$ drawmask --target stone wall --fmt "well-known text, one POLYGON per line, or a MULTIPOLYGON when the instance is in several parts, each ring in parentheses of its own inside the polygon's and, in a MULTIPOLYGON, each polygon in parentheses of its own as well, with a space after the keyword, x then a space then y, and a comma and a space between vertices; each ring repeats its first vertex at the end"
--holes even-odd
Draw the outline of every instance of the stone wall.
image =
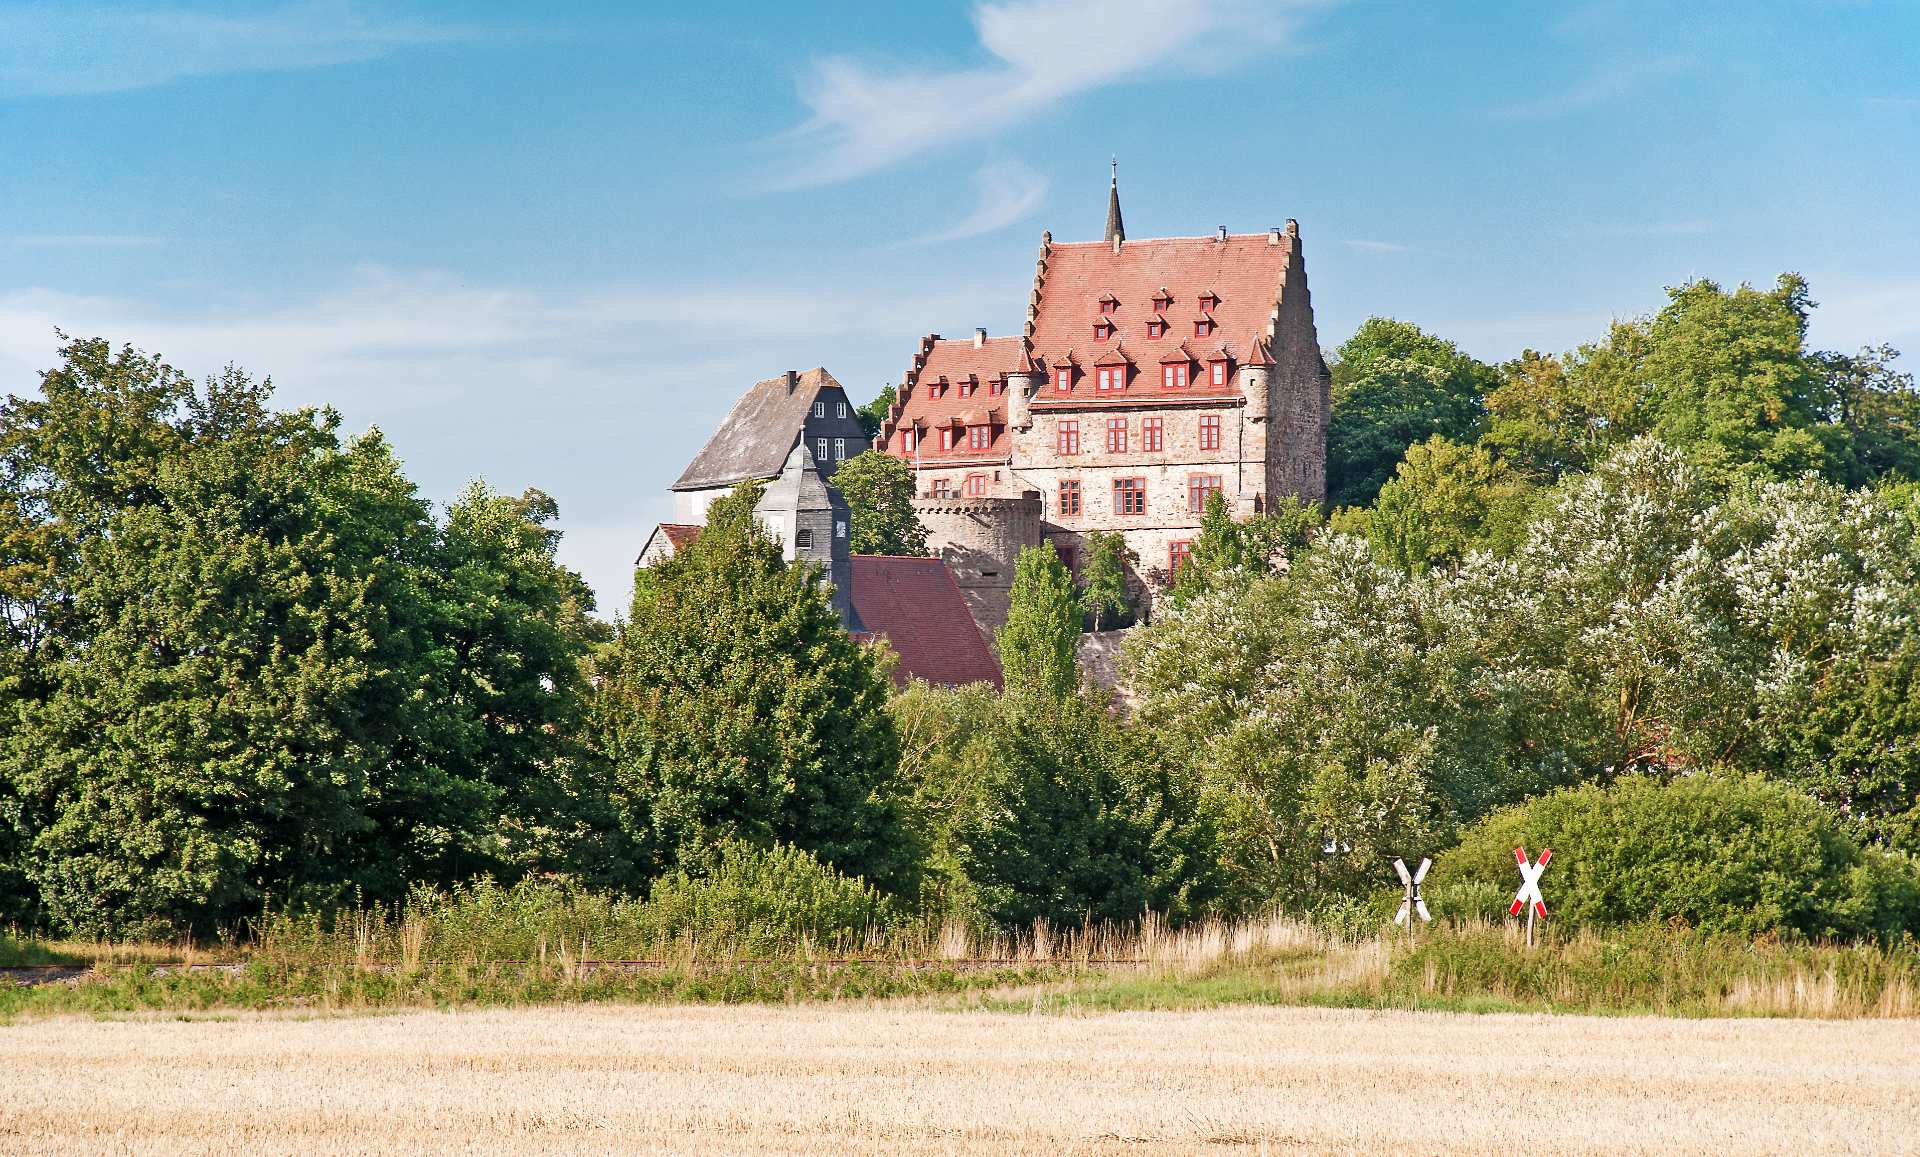
POLYGON ((952 498, 948 499, 916 498, 912 505, 937 553, 950 567, 972 614, 989 640, 1006 621, 1015 566, 1021 548, 1041 544, 1041 502, 1036 494, 1017 497, 952 498))

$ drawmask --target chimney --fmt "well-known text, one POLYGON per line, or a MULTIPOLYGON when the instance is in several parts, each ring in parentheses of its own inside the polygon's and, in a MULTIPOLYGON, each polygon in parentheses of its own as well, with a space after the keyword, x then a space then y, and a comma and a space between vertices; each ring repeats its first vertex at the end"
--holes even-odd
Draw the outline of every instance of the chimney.
POLYGON ((798 372, 794 370, 788 369, 784 374, 786 389, 790 394, 797 388, 798 376, 798 372))
POLYGON ((983 327, 976 327, 974 333, 973 344, 976 349, 984 347, 987 337, 987 330, 983 327))
POLYGON ((1225 224, 1218 226, 1217 236, 1217 240, 1224 243, 1228 238, 1228 231, 1225 224))
POLYGON ((1278 245, 1281 241, 1282 231, 1280 227, 1271 227, 1268 232, 1269 245, 1278 245))

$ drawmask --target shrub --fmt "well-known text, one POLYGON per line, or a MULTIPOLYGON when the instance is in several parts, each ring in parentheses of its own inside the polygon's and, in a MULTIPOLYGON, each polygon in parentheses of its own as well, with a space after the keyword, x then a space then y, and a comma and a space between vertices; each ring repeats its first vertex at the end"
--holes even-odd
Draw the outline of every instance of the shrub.
POLYGON ((648 905, 659 933, 670 938, 689 933, 698 940, 720 940, 737 947, 788 946, 799 940, 851 946, 897 922, 898 916, 889 899, 860 879, 842 875, 805 850, 785 844, 763 849, 731 840, 717 848, 707 873, 695 876, 682 869, 654 881, 648 905))
POLYGON ((1431 879, 1436 888, 1473 883, 1518 887, 1512 849, 1523 844, 1533 856, 1544 846, 1555 852, 1543 885, 1550 915, 1567 927, 1624 925, 1648 920, 1681 921, 1700 929, 1747 935, 1782 933, 1819 937, 1889 937, 1920 926, 1920 880, 1911 859, 1862 848, 1843 832, 1836 817, 1808 796, 1757 777, 1697 773, 1667 783, 1650 777, 1627 777, 1605 787, 1590 785, 1558 791, 1492 814, 1467 831, 1458 847, 1438 858, 1431 879))

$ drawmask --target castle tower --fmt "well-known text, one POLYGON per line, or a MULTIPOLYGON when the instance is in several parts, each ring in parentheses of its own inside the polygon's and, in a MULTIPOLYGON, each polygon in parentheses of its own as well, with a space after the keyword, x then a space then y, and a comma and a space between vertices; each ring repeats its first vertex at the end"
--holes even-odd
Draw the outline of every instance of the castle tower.
POLYGON ((848 506, 840 494, 826 483, 808 447, 802 442, 792 448, 778 477, 768 484, 754 513, 781 544, 787 561, 811 563, 821 568, 831 584, 833 606, 847 630, 862 630, 851 602, 852 580, 848 506))

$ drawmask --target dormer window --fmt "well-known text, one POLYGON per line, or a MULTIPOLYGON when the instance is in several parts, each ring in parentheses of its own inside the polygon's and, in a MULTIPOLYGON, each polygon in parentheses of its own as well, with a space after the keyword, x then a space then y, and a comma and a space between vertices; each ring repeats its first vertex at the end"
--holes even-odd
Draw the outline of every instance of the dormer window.
POLYGON ((1219 298, 1213 292, 1209 291, 1200 295, 1199 304, 1202 313, 1210 313, 1219 305, 1219 298))
POLYGON ((1109 340, 1115 332, 1115 327, 1111 321, 1104 318, 1094 324, 1094 339, 1101 341, 1109 340))
POLYGON ((902 453, 912 453, 917 447, 917 430, 911 427, 900 429, 900 444, 902 453))
POLYGON ((970 379, 963 381, 960 385, 960 394, 961 398, 971 398, 975 393, 977 386, 977 381, 970 379))
POLYGON ((1168 327, 1165 318, 1161 316, 1156 316, 1147 322, 1147 337, 1156 339, 1164 336, 1168 327))
POLYGON ((1105 366, 1097 368, 1096 373, 1097 390, 1101 392, 1116 391, 1124 389, 1124 367, 1118 366, 1105 366))
POLYGON ((1216 388, 1224 387, 1226 383, 1227 363, 1223 358, 1210 363, 1210 375, 1211 385, 1216 388))
POLYGON ((1163 287, 1154 296, 1152 300, 1155 312, 1165 312, 1174 303, 1170 292, 1163 287))
POLYGON ((989 390, 990 396, 996 397, 1001 395, 1005 392, 1006 384, 1004 378, 997 378, 989 381, 989 390))
POLYGON ((1118 299, 1108 293, 1099 300, 1099 311, 1104 316, 1112 316, 1117 310, 1119 303, 1118 299))
POLYGON ((1194 337, 1207 337, 1213 333, 1215 328, 1215 321, 1209 316, 1204 316, 1194 321, 1194 337))
POLYGON ((1060 392, 1067 392, 1071 390, 1073 372, 1070 366, 1062 366, 1055 369, 1055 389, 1060 392))
POLYGON ((946 426, 940 428, 940 450, 952 450, 955 445, 955 428, 951 426, 946 426))
POLYGON ((1183 363, 1162 365, 1164 389, 1183 389, 1187 387, 1189 366, 1183 363))

